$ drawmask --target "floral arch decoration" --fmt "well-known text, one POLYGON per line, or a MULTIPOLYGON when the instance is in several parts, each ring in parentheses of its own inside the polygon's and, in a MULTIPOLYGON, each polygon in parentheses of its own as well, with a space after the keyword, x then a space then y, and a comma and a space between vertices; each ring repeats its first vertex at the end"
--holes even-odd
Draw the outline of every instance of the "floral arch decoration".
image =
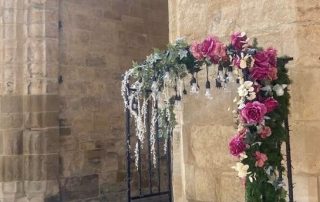
MULTIPOLYGON (((289 94, 286 86, 290 83, 285 65, 292 58, 286 57, 277 58, 277 51, 273 48, 264 49, 258 46, 255 39, 251 45, 246 34, 242 32, 236 32, 231 35, 231 39, 228 45, 223 44, 217 37, 210 36, 201 42, 194 42, 191 46, 183 39, 178 39, 173 43, 168 45, 167 51, 156 50, 141 63, 136 63, 124 74, 122 84, 122 93, 125 109, 129 110, 135 121, 137 138, 143 143, 146 130, 145 124, 147 103, 151 100, 155 103, 159 103, 158 107, 153 109, 151 113, 151 122, 150 137, 152 146, 150 151, 155 155, 155 134, 166 138, 176 124, 174 112, 174 107, 187 92, 184 80, 189 73, 191 75, 190 88, 190 94, 199 94, 197 75, 200 70, 206 69, 207 77, 205 88, 205 97, 212 99, 211 90, 211 82, 207 73, 212 69, 216 69, 216 77, 213 82, 217 88, 226 88, 229 82, 235 82, 239 83, 238 94, 234 101, 237 105, 234 113, 237 125, 237 131, 230 141, 229 146, 230 154, 236 158, 238 162, 233 168, 238 172, 238 177, 244 180, 246 202, 279 202, 286 201, 287 193, 282 175, 285 170, 284 164, 284 158, 281 152, 281 145, 288 140, 288 132, 284 123, 288 118, 289 94), (133 93, 128 93, 130 89, 134 89, 133 93), (155 127, 156 123, 160 126, 155 127)), ((152 162, 156 167, 156 160, 152 162)))

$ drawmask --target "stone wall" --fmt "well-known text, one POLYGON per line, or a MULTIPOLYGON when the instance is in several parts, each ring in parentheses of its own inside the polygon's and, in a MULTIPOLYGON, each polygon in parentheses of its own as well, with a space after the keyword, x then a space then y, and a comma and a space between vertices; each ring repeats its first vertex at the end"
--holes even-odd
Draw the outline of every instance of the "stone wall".
POLYGON ((60 43, 61 57, 60 70, 63 80, 59 89, 61 113, 60 118, 62 124, 60 136, 61 175, 65 177, 66 198, 77 201, 81 198, 94 198, 99 196, 107 201, 125 201, 126 187, 125 178, 126 174, 125 163, 125 145, 123 107, 120 93, 121 75, 131 64, 132 60, 141 60, 149 53, 153 47, 164 47, 168 42, 168 11, 166 2, 158 0, 127 1, 123 0, 61 0, 60 11, 62 26, 60 43), (77 183, 78 191, 67 187, 77 183), (91 185, 82 182, 85 177, 91 185))
POLYGON ((120 85, 121 75, 130 65, 132 60, 142 60, 154 47, 163 48, 168 41, 168 13, 167 2, 160 0, 136 0, 132 1, 122 0, 0 0, 0 93, 1 97, 0 148, 0 200, 5 202, 46 201, 125 201, 125 145, 122 100, 120 94, 120 85))
POLYGON ((1 116, 0 155, 0 200, 5 202, 20 201, 43 201, 46 195, 50 195, 57 192, 58 184, 56 180, 59 174, 58 166, 59 156, 59 141, 58 118, 59 112, 57 75, 58 77, 58 31, 57 27, 58 11, 57 1, 49 1, 45 2, 24 0, 1 0, 0 5, 0 62, 1 66, 0 71, 1 116))
MULTIPOLYGON (((319 98, 316 85, 320 84, 319 75, 320 62, 319 58, 320 32, 319 22, 320 16, 320 2, 316 0, 271 0, 245 1, 231 0, 227 1, 221 0, 171 0, 169 4, 169 20, 170 38, 171 42, 180 36, 186 36, 188 41, 199 40, 210 34, 219 36, 222 40, 227 41, 230 34, 234 31, 246 31, 250 37, 257 37, 260 44, 265 47, 272 46, 279 50, 279 55, 288 54, 296 59, 288 65, 293 83, 290 89, 292 97, 290 122, 291 126, 295 191, 295 200, 301 202, 316 202, 320 200, 319 195, 320 160, 318 156, 319 150, 318 143, 320 139, 319 130, 319 98)), ((231 105, 235 94, 234 88, 229 92, 220 92, 214 88, 213 92, 214 100, 210 102, 202 96, 194 97, 188 96, 179 115, 181 124, 176 130, 174 146, 174 193, 175 201, 215 201, 244 201, 241 193, 245 190, 236 178, 236 173, 230 168, 234 163, 232 158, 228 155, 227 144, 234 131, 231 113, 226 110, 231 105)))

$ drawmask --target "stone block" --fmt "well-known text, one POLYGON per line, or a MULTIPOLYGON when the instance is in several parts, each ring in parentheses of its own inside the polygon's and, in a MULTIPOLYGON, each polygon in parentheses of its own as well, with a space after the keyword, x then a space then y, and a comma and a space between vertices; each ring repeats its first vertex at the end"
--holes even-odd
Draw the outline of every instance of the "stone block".
POLYGON ((308 202, 317 202, 319 201, 318 196, 318 181, 316 176, 298 176, 298 175, 294 177, 294 181, 295 185, 294 190, 294 199, 295 201, 308 202))
POLYGON ((23 148, 22 134, 22 130, 8 130, 2 132, 3 140, 3 154, 6 155, 18 155, 22 154, 23 148))
POLYGON ((61 195, 62 194, 63 201, 68 201, 80 199, 91 198, 97 197, 99 194, 99 176, 95 174, 91 175, 79 177, 72 177, 63 179, 62 185, 63 184, 61 195))
POLYGON ((1 185, 2 190, 5 195, 8 194, 10 197, 10 194, 16 194, 18 195, 22 193, 23 191, 23 184, 22 182, 14 181, 12 182, 2 182, 1 185))
POLYGON ((59 96, 57 95, 31 95, 27 96, 24 96, 23 103, 23 108, 25 112, 34 112, 53 111, 59 111, 59 96))
POLYGON ((45 3, 45 8, 49 10, 50 9, 55 10, 59 8, 59 0, 47 0, 43 3, 45 3))
POLYGON ((93 141, 86 141, 88 142, 84 142, 80 143, 80 149, 84 151, 93 150, 97 149, 96 148, 96 143, 93 141))
MULTIPOLYGON (((54 33, 54 26, 56 26, 58 25, 56 24, 50 24, 47 26, 53 26, 53 27, 48 28, 47 32, 48 36, 49 37, 53 37, 49 39, 46 39, 46 47, 45 51, 46 55, 46 63, 49 64, 58 64, 59 62, 59 43, 58 39, 56 39, 55 35, 57 35, 57 33, 54 33)), ((55 31, 57 31, 56 29, 55 31)))
POLYGON ((57 22, 59 21, 57 21, 52 23, 47 23, 45 26, 45 36, 49 38, 58 38, 59 33, 59 29, 58 25, 59 26, 57 22))
POLYGON ((26 54, 28 63, 29 62, 43 64, 44 64, 46 56, 44 55, 46 54, 45 52, 46 48, 45 41, 39 38, 39 37, 43 37, 44 34, 41 25, 35 24, 34 25, 29 27, 29 31, 31 36, 34 37, 38 37, 39 39, 30 40, 30 41, 25 44, 25 48, 28 50, 26 54))
MULTIPOLYGON (((4 58, 3 56, 4 60, 3 58, 4 63, 8 64, 12 64, 17 61, 17 50, 14 48, 9 48, 11 49, 7 48, 9 49, 5 49, 4 54, 4 58)), ((9 35, 14 37, 15 34, 13 33, 9 33, 9 35)))
POLYGON ((24 190, 25 190, 27 194, 41 193, 45 193, 46 191, 47 186, 47 182, 45 181, 24 181, 24 190))
POLYGON ((57 178, 59 170, 59 164, 58 155, 54 154, 50 154, 46 155, 26 155, 22 158, 24 158, 24 178, 25 180, 34 181, 49 180, 53 180, 57 178))
POLYGON ((86 110, 94 111, 99 109, 100 105, 101 99, 100 97, 90 96, 88 97, 83 97, 81 100, 81 104, 83 109, 86 110))
POLYGON ((101 168, 104 172, 117 171, 119 167, 119 163, 118 154, 114 152, 109 152, 105 154, 104 153, 101 157, 102 161, 102 168, 101 168))
POLYGON ((297 17, 298 21, 301 22, 310 21, 319 22, 319 17, 320 5, 318 1, 314 1, 308 0, 306 1, 297 1, 295 7, 296 5, 297 17))
POLYGON ((95 55, 89 54, 86 58, 86 65, 89 67, 105 67, 106 65, 106 61, 104 56, 95 55))
MULTIPOLYGON (((6 25, 2 25, 1 28, 3 29, 3 33, 4 39, 9 40, 15 40, 17 35, 15 34, 17 34, 15 26, 11 24, 4 24, 6 25)), ((8 51, 9 53, 10 49, 6 49, 6 51, 4 51, 5 56, 5 60, 3 61, 8 62, 8 58, 11 56, 7 53, 8 51)), ((14 53, 14 50, 16 49, 11 49, 11 52, 14 53)), ((12 56, 14 56, 13 54, 12 56)))
POLYGON ((196 200, 196 195, 195 180, 195 170, 194 165, 189 164, 185 164, 185 181, 183 181, 185 188, 186 199, 191 200, 196 200))
POLYGON ((47 10, 44 12, 45 20, 46 18, 45 22, 51 24, 49 23, 53 23, 58 24, 59 18, 59 12, 58 10, 54 10, 50 9, 52 10, 47 10))
POLYGON ((71 134, 71 128, 69 127, 60 127, 59 130, 59 134, 62 136, 66 136, 71 134))
POLYGON ((33 112, 26 115, 26 117, 25 126, 28 128, 38 128, 49 127, 53 127, 58 126, 58 117, 59 113, 57 112, 33 112))
POLYGON ((44 130, 33 131, 31 130, 25 130, 23 134, 23 144, 24 146, 23 150, 24 154, 41 154, 54 153, 58 153, 59 149, 59 130, 57 129, 46 129, 44 130))
POLYGON ((297 70, 291 70, 290 73, 291 78, 294 82, 292 84, 290 89, 291 99, 291 116, 293 120, 307 120, 311 121, 320 119, 320 114, 316 112, 320 111, 320 106, 316 103, 320 103, 320 96, 317 96, 318 92, 317 93, 317 88, 311 88, 309 87, 319 82, 320 78, 320 68, 313 68, 312 71, 304 68, 297 70))
POLYGON ((0 159, 0 173, 1 173, 0 177, 0 181, 5 182, 18 181, 23 179, 23 167, 22 169, 23 161, 22 156, 1 156, 0 159))
POLYGON ((27 18, 28 23, 33 24, 42 24, 44 22, 45 18, 44 12, 42 10, 36 9, 29 9, 29 12, 27 12, 28 17, 27 18))
POLYGON ((4 113, 13 113, 22 112, 22 101, 23 97, 21 96, 13 96, 7 95, 9 96, 2 96, 1 101, 1 112, 4 113))
POLYGON ((35 38, 40 38, 45 37, 45 32, 44 25, 42 24, 32 24, 28 26, 28 32, 30 37, 35 38))
POLYGON ((218 179, 211 170, 207 169, 202 169, 197 167, 196 169, 195 167, 195 177, 194 181, 195 191, 196 200, 203 201, 211 201, 213 202, 218 201, 219 195, 218 195, 221 191, 219 188, 219 183, 218 179))
POLYGON ((18 129, 22 127, 23 123, 23 114, 21 113, 2 113, 0 116, 0 128, 3 129, 14 129, 12 128, 18 129))
POLYGON ((218 193, 221 202, 228 201, 239 202, 243 202, 245 201, 245 197, 244 195, 245 191, 245 187, 241 181, 236 175, 236 173, 231 171, 231 173, 223 173, 220 177, 219 179, 220 183, 220 192, 218 193))
POLYGON ((189 133, 188 137, 190 138, 184 146, 186 152, 187 150, 186 162, 191 163, 199 167, 203 168, 219 170, 230 171, 234 163, 234 159, 229 155, 228 146, 228 142, 232 135, 236 130, 229 126, 213 125, 209 126, 199 126, 193 125, 190 131, 185 133, 186 135, 189 133), (219 142, 219 144, 216 143, 219 142))
MULTIPOLYGON (((314 24, 310 23, 312 24, 299 24, 295 27, 297 27, 297 44, 299 48, 299 54, 297 58, 295 58, 295 64, 299 69, 300 70, 307 68, 312 68, 318 67, 320 66, 319 55, 320 47, 320 43, 318 39, 318 37, 320 33, 320 25, 318 24, 314 24)), ((320 15, 318 12, 318 16, 320 15)))
POLYGON ((292 163, 294 168, 294 172, 298 174, 301 173, 316 174, 320 172, 320 160, 318 156, 313 154, 320 152, 320 150, 317 144, 313 144, 320 141, 320 136, 319 138, 318 132, 320 129, 319 125, 319 121, 291 121, 291 139, 292 163))

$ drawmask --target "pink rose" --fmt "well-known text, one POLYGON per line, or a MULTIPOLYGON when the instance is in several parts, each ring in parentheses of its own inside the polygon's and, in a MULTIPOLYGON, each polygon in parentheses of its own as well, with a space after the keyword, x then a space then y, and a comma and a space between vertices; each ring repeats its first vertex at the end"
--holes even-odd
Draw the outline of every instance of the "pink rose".
POLYGON ((198 60, 201 60, 205 57, 202 55, 201 48, 201 44, 193 43, 190 48, 190 50, 193 56, 198 60))
POLYGON ((213 57, 211 57, 211 62, 214 62, 212 63, 217 64, 221 59, 225 59, 227 57, 226 50, 226 46, 220 42, 218 41, 216 44, 216 46, 213 57))
POLYGON ((201 43, 194 43, 190 48, 190 50, 192 54, 197 60, 201 60, 207 58, 212 62, 216 64, 223 58, 226 57, 226 47, 215 37, 208 37, 201 43))
POLYGON ((240 51, 244 48, 247 43, 247 37, 245 33, 243 32, 236 32, 231 35, 231 42, 232 46, 236 49, 234 50, 240 51))
POLYGON ((266 79, 273 80, 277 79, 276 57, 276 50, 271 48, 266 49, 268 50, 257 52, 254 56, 254 63, 253 67, 250 71, 251 77, 256 80, 264 80, 266 79))
POLYGON ((268 159, 267 155, 258 151, 256 151, 255 154, 256 162, 256 166, 259 167, 263 167, 265 163, 265 161, 269 160, 268 159))
POLYGON ((241 111, 240 114, 245 123, 251 124, 255 124, 260 123, 263 121, 264 117, 267 112, 267 109, 265 105, 264 104, 257 101, 253 101, 255 102, 248 102, 245 106, 241 111))
POLYGON ((246 144, 244 142, 244 138, 245 132, 243 131, 238 133, 231 139, 231 141, 229 143, 229 147, 230 153, 234 156, 239 157, 242 152, 246 149, 246 144))
POLYGON ((268 53, 269 61, 269 62, 272 67, 276 67, 277 63, 277 50, 273 48, 269 47, 270 48, 266 49, 267 55, 268 53))
POLYGON ((271 128, 267 126, 262 126, 264 127, 260 130, 259 134, 262 139, 264 139, 272 135, 270 134, 272 133, 271 130, 271 128))
POLYGON ((232 60, 232 64, 237 67, 240 68, 240 57, 236 55, 237 56, 234 56, 232 60))
POLYGON ((263 103, 266 107, 267 109, 267 113, 271 112, 272 111, 278 107, 279 105, 277 101, 278 100, 273 99, 275 98, 270 97, 268 98, 267 99, 263 101, 263 103))

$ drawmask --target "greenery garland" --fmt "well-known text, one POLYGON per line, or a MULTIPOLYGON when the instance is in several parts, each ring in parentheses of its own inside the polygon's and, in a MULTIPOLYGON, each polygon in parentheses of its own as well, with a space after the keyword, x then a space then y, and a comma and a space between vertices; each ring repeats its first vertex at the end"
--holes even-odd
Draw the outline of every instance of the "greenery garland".
MULTIPOLYGON (((246 188, 246 202, 280 202, 285 201, 286 195, 282 175, 285 169, 282 164, 283 158, 280 147, 287 137, 286 131, 283 124, 288 115, 289 95, 286 87, 290 83, 285 66, 285 59, 277 59, 276 50, 272 48, 264 49, 257 47, 256 41, 250 46, 247 38, 245 33, 235 32, 231 37, 231 43, 227 46, 220 42, 218 38, 210 36, 201 42, 188 45, 184 39, 177 39, 175 43, 169 44, 167 50, 162 51, 156 50, 141 63, 136 63, 124 74, 122 84, 122 95, 124 99, 125 108, 129 110, 134 118, 136 126, 136 134, 140 142, 143 142, 146 131, 146 105, 151 101, 153 105, 150 135, 152 153, 154 158, 153 163, 156 167, 155 152, 155 140, 156 136, 167 138, 176 124, 174 110, 175 104, 179 103, 183 95, 187 93, 184 80, 189 73, 191 75, 190 92, 194 94, 199 93, 199 87, 197 79, 197 73, 204 68, 208 69, 217 67, 217 75, 214 83, 217 88, 225 88, 229 82, 237 81, 240 85, 238 89, 239 97, 235 100, 238 109, 233 111, 237 117, 238 131, 229 143, 230 153, 239 160, 233 168, 238 171, 238 176, 244 180, 246 188)), ((211 84, 207 75, 206 88, 206 97, 211 98, 211 84)), ((136 163, 139 156, 136 151, 136 163)), ((137 151, 138 143, 135 150, 137 151)))

